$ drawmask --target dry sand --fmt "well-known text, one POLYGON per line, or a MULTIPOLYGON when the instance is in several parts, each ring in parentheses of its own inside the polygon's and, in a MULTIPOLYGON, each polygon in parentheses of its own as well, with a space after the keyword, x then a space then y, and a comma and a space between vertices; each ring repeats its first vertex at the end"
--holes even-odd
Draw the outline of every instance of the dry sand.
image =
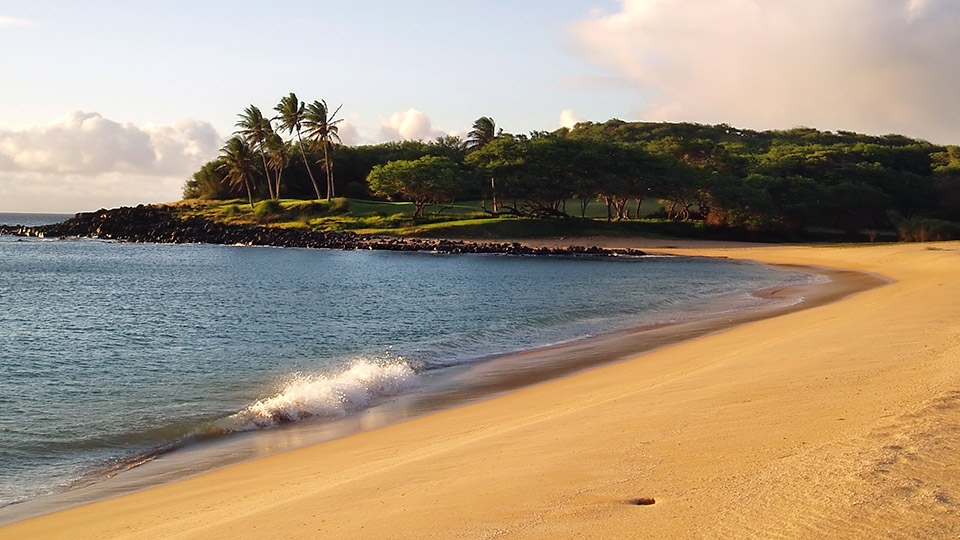
MULTIPOLYGON (((477 403, 392 426, 225 468, 165 486, 1 527, 1 538, 572 538, 957 538, 960 533, 960 268, 960 243, 863 247, 743 247, 675 244, 661 251, 859 270, 887 277, 894 282, 841 301, 754 322, 477 403), (637 498, 654 498, 653 505, 628 504, 637 498)), ((661 248, 657 241, 597 240, 598 244, 661 248)))

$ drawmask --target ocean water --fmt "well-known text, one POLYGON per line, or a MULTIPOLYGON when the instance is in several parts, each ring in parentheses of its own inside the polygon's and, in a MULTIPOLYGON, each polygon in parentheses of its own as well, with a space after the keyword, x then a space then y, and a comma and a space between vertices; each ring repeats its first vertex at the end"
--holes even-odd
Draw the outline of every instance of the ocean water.
POLYGON ((74 217, 74 214, 33 213, 6 213, 0 212, 0 225, 20 225, 32 227, 43 225, 58 223, 74 217))
POLYGON ((302 421, 316 423, 352 415, 416 389, 426 375, 511 352, 626 328, 705 316, 720 309, 745 309, 762 303, 750 291, 810 280, 808 276, 747 264, 704 259, 654 257, 593 259, 259 248, 204 245, 123 244, 93 240, 37 240, 0 236, 0 507, 54 493, 128 467, 143 456, 183 445, 302 421))

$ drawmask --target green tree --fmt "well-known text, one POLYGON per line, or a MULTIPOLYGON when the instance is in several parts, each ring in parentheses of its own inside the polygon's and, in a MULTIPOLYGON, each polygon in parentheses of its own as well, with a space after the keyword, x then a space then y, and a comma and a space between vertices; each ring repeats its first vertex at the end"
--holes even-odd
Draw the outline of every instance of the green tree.
MULTIPOLYGON (((490 117, 482 116, 475 121, 472 129, 468 134, 466 142, 466 150, 471 151, 480 150, 502 135, 502 130, 497 128, 494 120, 490 117)), ((499 211, 496 186, 496 177, 491 176, 490 180, 492 204, 492 210, 495 214, 499 211)))
MULTIPOLYGON (((465 160, 467 164, 474 167, 482 173, 485 178, 490 178, 490 188, 494 206, 492 212, 496 214, 502 210, 497 198, 497 182, 501 184, 500 188, 514 194, 516 190, 511 189, 511 183, 514 187, 522 183, 520 176, 523 170, 524 161, 522 141, 513 135, 499 135, 484 146, 469 153, 465 160)), ((513 213, 517 212, 515 207, 513 213)))
POLYGON ((209 199, 221 199, 230 198, 232 195, 227 184, 223 173, 219 168, 221 164, 220 158, 205 163, 199 170, 194 173, 184 186, 183 195, 184 199, 200 198, 209 199))
POLYGON ((251 208, 253 207, 251 186, 253 176, 256 170, 254 163, 254 152, 245 140, 236 135, 228 140, 221 149, 220 168, 225 171, 225 178, 230 185, 242 184, 246 189, 251 208))
POLYGON ((958 152, 958 159, 954 162, 955 165, 939 167, 934 177, 937 196, 937 217, 954 221, 960 221, 960 152, 958 152))
POLYGON ((458 188, 458 168, 456 163, 446 157, 426 156, 413 161, 403 160, 393 161, 373 167, 367 179, 371 190, 374 194, 393 200, 401 199, 413 202, 415 207, 414 217, 420 217, 426 205, 452 200, 458 188))
POLYGON ((713 203, 710 214, 706 217, 709 224, 716 225, 741 226, 752 230, 773 228, 783 221, 776 211, 770 187, 776 180, 754 173, 743 181, 729 175, 719 175, 712 179, 710 190, 713 203))
POLYGON ((601 187, 597 172, 601 169, 604 162, 601 154, 597 151, 596 144, 592 141, 577 141, 582 143, 581 151, 570 157, 568 163, 571 170, 570 190, 579 202, 581 220, 585 218, 586 210, 589 204, 598 197, 601 187))
POLYGON ((521 181, 512 186, 513 197, 519 200, 517 211, 522 214, 537 217, 566 216, 565 202, 573 194, 580 172, 577 168, 577 157, 582 151, 583 142, 534 132, 533 137, 521 143, 521 152, 523 163, 521 167, 521 181))
POLYGON ((497 128, 495 122, 492 118, 486 116, 482 116, 475 121, 472 129, 467 136, 466 145, 468 150, 477 150, 482 148, 491 142, 502 134, 502 130, 497 128))
POLYGON ((673 171, 668 169, 662 156, 651 155, 639 144, 599 142, 592 142, 592 151, 593 169, 597 177, 597 188, 601 197, 607 205, 609 221, 615 215, 618 220, 631 218, 630 211, 627 205, 632 199, 635 204, 635 217, 639 218, 643 201, 651 191, 662 191, 665 184, 665 179, 673 176, 673 171))
POLYGON ((850 232, 861 228, 888 225, 884 212, 892 207, 890 198, 878 188, 862 182, 842 182, 825 190, 825 201, 824 208, 833 222, 833 226, 850 232))
POLYGON ((266 151, 266 144, 269 137, 273 132, 270 121, 264 117, 258 107, 251 105, 240 115, 235 127, 239 128, 234 134, 241 136, 254 149, 259 152, 261 156, 269 194, 271 198, 275 198, 267 164, 266 151))
POLYGON ((275 185, 274 194, 278 200, 280 197, 281 180, 283 171, 289 164, 292 151, 291 144, 283 140, 277 133, 272 133, 266 142, 268 158, 267 164, 274 173, 275 185))
POLYGON ((299 149, 310 179, 315 191, 317 200, 321 198, 319 189, 309 164, 304 148, 301 132, 303 125, 305 110, 305 106, 303 102, 298 99, 295 93, 291 92, 288 96, 283 97, 274 109, 278 114, 277 118, 280 123, 280 128, 285 130, 290 134, 296 133, 299 149))
POLYGON ((427 151, 432 155, 437 155, 447 157, 457 162, 462 163, 466 152, 466 144, 460 136, 456 135, 444 135, 436 138, 433 142, 429 143, 427 151))
POLYGON ((679 162, 673 172, 660 187, 659 194, 667 209, 667 215, 668 219, 687 220, 703 217, 708 213, 711 202, 710 182, 712 178, 710 172, 683 162, 679 162))
POLYGON ((321 145, 323 149, 323 162, 327 177, 327 201, 336 195, 333 180, 332 160, 331 153, 327 151, 332 149, 332 144, 340 142, 337 125, 343 120, 335 118, 342 105, 335 110, 332 114, 328 114, 329 110, 325 101, 321 100, 307 105, 303 117, 303 126, 307 134, 321 145))

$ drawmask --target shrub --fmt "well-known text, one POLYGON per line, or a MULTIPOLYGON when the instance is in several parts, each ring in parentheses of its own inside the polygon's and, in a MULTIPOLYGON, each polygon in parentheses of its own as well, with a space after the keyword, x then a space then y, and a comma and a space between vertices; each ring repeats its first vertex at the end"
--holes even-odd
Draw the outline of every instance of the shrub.
POLYGON ((943 220, 924 218, 914 218, 901 221, 898 228, 899 237, 901 241, 914 242, 940 241, 955 240, 960 239, 960 224, 955 223, 943 220))
POLYGON ((325 203, 317 201, 310 201, 301 204, 295 208, 299 210, 301 217, 313 217, 325 215, 327 210, 325 203))
POLYGON ((348 212, 349 208, 349 203, 347 199, 343 198, 337 198, 332 200, 329 204, 328 211, 331 214, 344 214, 348 212))
POLYGON ((265 200, 258 203, 254 208, 254 215, 260 218, 271 218, 279 216, 283 214, 284 210, 279 201, 275 200, 265 200))

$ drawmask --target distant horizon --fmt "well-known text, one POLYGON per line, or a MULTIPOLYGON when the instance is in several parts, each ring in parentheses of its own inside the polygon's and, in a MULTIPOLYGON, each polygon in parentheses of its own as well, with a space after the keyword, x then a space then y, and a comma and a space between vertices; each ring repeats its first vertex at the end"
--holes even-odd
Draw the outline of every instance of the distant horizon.
POLYGON ((0 214, 11 215, 70 215, 78 212, 16 212, 0 211, 0 214))

